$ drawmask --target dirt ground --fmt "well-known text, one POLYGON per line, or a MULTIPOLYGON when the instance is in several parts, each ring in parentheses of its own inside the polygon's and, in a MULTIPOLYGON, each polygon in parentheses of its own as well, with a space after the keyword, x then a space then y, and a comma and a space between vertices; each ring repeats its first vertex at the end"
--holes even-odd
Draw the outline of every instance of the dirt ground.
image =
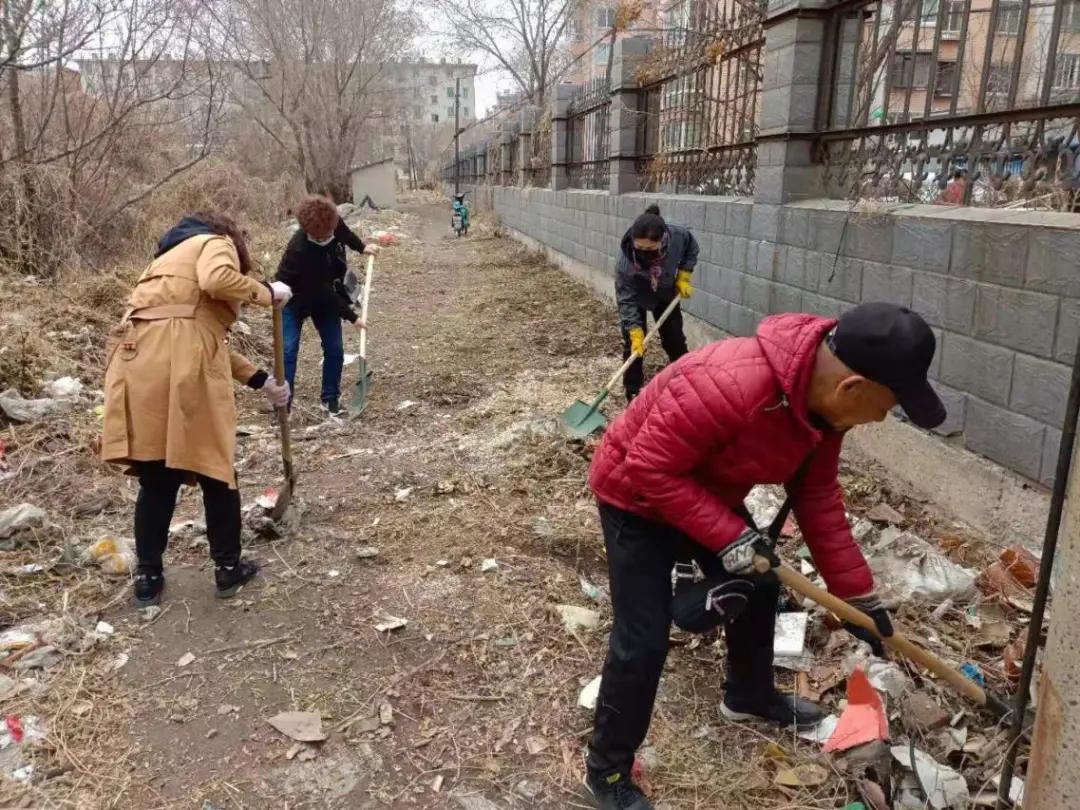
MULTIPOLYGON (((619 359, 614 310, 485 223, 463 240, 449 235, 445 204, 408 207, 402 228, 409 236, 378 259, 371 300, 369 355, 374 374, 370 405, 359 421, 327 421, 318 411, 320 349, 313 329, 305 333, 293 430, 302 516, 287 536, 248 542, 247 553, 265 565, 258 579, 231 602, 215 601, 204 535, 181 524, 201 520, 199 495, 185 489, 167 562, 164 610, 149 622, 132 608, 125 579, 47 571, 50 609, 72 610, 83 623, 104 620, 116 629, 83 654, 70 656, 45 685, 4 704, 3 711, 42 716, 49 730, 33 785, 0 785, 0 806, 102 808, 566 808, 588 806, 579 797, 591 713, 577 706, 579 691, 600 672, 610 617, 602 541, 586 478, 591 448, 558 435, 555 418, 572 400, 593 394, 619 359), (265 720, 289 710, 320 712, 327 741, 297 747, 265 720), (591 607, 603 616, 599 629, 568 634, 552 607, 563 603, 591 607), (377 630, 390 616, 408 620, 399 630, 377 630), (601 588, 595 601, 583 592, 582 579, 601 588)), ((833 768, 826 783, 805 789, 777 787, 761 752, 775 741, 797 762, 820 762, 819 745, 770 728, 732 724, 717 714, 723 668, 723 643, 675 634, 643 764, 654 801, 665 808, 838 808, 860 798, 854 782, 833 768)), ((81 433, 64 443, 87 457, 80 490, 52 491, 38 478, 44 508, 69 514, 76 504, 103 497, 110 507, 67 524, 74 543, 85 544, 108 533, 130 536, 132 482, 95 465, 81 433)), ((246 506, 281 477, 275 426, 257 394, 243 391, 238 469, 246 506)), ((892 501, 925 536, 953 536, 952 551, 978 557, 971 534, 861 473, 847 472, 855 502, 892 501)), ((251 312, 252 346, 265 351, 270 319, 251 312)), ((345 389, 356 379, 354 363, 345 368, 345 389)), ((346 351, 355 353, 358 339, 347 332, 346 351)))

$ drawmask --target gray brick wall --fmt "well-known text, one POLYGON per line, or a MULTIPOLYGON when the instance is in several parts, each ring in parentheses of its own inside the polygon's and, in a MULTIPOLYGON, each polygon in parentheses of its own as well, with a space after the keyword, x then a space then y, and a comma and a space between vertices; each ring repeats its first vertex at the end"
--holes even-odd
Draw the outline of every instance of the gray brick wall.
POLYGON ((964 446, 1045 485, 1053 481, 1071 363, 1080 332, 1080 218, 1070 215, 911 206, 870 214, 849 211, 846 202, 817 200, 784 205, 753 203, 744 199, 631 194, 611 198, 606 192, 500 188, 477 190, 473 198, 480 207, 493 206, 506 225, 573 258, 613 273, 620 239, 634 218, 654 201, 668 220, 692 228, 702 250, 694 281, 698 291, 686 310, 731 334, 750 335, 764 316, 784 311, 808 311, 834 318, 864 300, 885 300, 912 306, 934 327, 940 344, 931 372, 950 414, 938 433, 959 439, 964 446))

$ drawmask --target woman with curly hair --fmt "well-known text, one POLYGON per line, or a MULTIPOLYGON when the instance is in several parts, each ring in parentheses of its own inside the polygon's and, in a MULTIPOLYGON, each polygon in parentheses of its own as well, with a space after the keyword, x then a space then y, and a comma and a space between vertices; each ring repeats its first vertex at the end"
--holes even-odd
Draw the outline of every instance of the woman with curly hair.
POLYGON ((299 227, 290 240, 281 259, 276 278, 293 288, 294 297, 283 313, 286 378, 291 388, 294 384, 303 322, 310 318, 320 336, 323 352, 321 400, 323 407, 331 414, 340 413, 340 388, 344 354, 341 320, 347 320, 359 330, 364 327, 344 290, 343 283, 347 269, 345 246, 362 253, 373 254, 378 250, 375 245, 366 245, 342 220, 334 203, 326 197, 311 194, 300 202, 295 211, 299 227))
POLYGON ((158 603, 164 584, 162 557, 181 484, 198 482, 203 494, 207 531, 218 596, 228 598, 255 575, 257 566, 241 558, 241 508, 234 467, 236 413, 232 381, 263 391, 273 406, 285 406, 289 397, 288 385, 272 378, 229 347, 228 335, 242 304, 283 307, 292 295, 286 283, 260 283, 249 276, 251 265, 244 234, 230 217, 205 211, 185 217, 161 238, 153 261, 137 281, 122 320, 110 336, 106 376, 102 459, 126 465, 141 482, 133 519, 138 565, 134 579, 135 599, 142 605, 158 603))

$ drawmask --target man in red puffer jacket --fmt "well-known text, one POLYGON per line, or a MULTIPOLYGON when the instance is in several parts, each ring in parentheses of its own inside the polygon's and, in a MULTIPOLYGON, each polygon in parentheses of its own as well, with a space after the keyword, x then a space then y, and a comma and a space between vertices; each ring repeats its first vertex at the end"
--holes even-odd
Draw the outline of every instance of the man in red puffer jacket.
POLYGON ((811 726, 823 717, 816 705, 776 691, 773 672, 773 631, 780 587, 773 575, 758 576, 752 567, 755 553, 775 559, 768 539, 755 526, 742 502, 754 485, 787 483, 800 529, 829 590, 871 615, 883 637, 893 634, 888 614, 875 594, 872 575, 850 532, 838 480, 839 455, 845 430, 882 419, 899 403, 913 423, 928 429, 944 421, 945 409, 926 378, 936 347, 933 333, 922 318, 904 307, 870 302, 850 310, 838 321, 805 314, 778 315, 763 320, 755 337, 722 340, 688 354, 659 374, 607 431, 591 465, 590 486, 597 497, 607 553, 614 617, 588 758, 588 785, 600 809, 645 810, 652 807, 629 778, 634 754, 645 737, 666 655, 671 619, 692 631, 723 624, 727 643, 727 678, 722 713, 733 720, 763 719, 787 725, 811 726), (673 602, 671 574, 675 562, 693 557, 707 578, 673 602), (703 604, 686 611, 697 594, 703 604))

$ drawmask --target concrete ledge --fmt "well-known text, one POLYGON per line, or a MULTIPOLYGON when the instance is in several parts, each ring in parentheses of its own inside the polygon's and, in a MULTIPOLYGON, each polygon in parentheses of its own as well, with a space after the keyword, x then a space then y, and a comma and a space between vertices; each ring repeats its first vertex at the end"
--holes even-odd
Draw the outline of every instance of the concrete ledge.
MULTIPOLYGON (((1003 542, 1019 542, 1033 549, 1041 547, 1049 504, 1047 490, 982 457, 948 443, 890 416, 886 422, 854 429, 844 443, 844 458, 859 463, 872 462, 946 513, 1003 542)), ((508 227, 510 236, 530 248, 541 252, 571 277, 584 284, 603 299, 614 302, 614 285, 611 273, 576 260, 508 227)), ((688 342, 693 349, 730 335, 684 310, 684 321, 688 342)))

